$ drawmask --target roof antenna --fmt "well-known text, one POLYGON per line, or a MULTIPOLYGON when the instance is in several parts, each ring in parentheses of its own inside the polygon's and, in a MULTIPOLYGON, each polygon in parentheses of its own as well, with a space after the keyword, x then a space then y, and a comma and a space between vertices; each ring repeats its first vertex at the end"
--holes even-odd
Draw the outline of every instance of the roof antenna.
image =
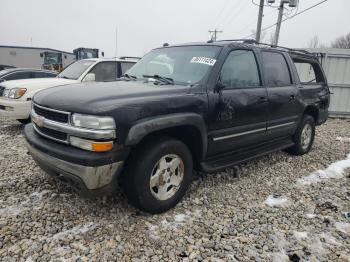
POLYGON ((164 43, 163 46, 164 47, 166 47, 170 45, 168 43, 164 43))

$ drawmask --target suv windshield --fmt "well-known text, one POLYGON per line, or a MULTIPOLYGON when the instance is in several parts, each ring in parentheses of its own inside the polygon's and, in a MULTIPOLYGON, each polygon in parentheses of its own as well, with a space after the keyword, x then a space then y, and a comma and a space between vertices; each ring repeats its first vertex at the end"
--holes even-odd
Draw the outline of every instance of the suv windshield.
POLYGON ((90 67, 94 62, 94 61, 85 60, 81 60, 71 64, 65 69, 56 77, 60 78, 64 78, 76 80, 86 71, 86 69, 90 67))
POLYGON ((215 63, 217 54, 221 48, 216 46, 184 46, 182 47, 171 47, 156 49, 144 56, 139 62, 125 73, 130 76, 135 76, 138 78, 143 78, 153 76, 173 79, 175 83, 195 84, 201 80, 215 63))

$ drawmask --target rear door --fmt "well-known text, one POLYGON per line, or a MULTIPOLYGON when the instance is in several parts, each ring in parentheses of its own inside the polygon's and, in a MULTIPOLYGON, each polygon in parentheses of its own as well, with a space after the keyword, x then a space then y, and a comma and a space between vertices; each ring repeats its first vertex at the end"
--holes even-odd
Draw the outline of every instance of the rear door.
POLYGON ((267 88, 268 98, 268 110, 267 133, 268 137, 278 137, 293 134, 298 123, 298 119, 300 115, 300 110, 301 106, 299 100, 299 94, 291 73, 291 66, 289 63, 288 57, 284 53, 272 51, 261 51, 263 69, 265 77, 265 84, 267 88))
POLYGON ((233 49, 227 56, 221 68, 217 82, 225 87, 221 91, 209 93, 209 97, 212 116, 209 126, 210 130, 209 135, 210 136, 208 149, 209 155, 213 155, 231 151, 258 143, 265 140, 267 115, 267 106, 268 106, 266 89, 262 84, 261 78, 256 56, 253 50, 245 49, 233 49))

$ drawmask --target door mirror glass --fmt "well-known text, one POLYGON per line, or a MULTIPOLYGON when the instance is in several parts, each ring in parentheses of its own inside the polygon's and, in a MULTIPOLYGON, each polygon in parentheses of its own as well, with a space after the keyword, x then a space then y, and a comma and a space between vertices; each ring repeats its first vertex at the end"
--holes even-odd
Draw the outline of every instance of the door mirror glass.
POLYGON ((83 81, 86 82, 96 81, 95 80, 95 74, 93 73, 88 73, 85 77, 83 81))

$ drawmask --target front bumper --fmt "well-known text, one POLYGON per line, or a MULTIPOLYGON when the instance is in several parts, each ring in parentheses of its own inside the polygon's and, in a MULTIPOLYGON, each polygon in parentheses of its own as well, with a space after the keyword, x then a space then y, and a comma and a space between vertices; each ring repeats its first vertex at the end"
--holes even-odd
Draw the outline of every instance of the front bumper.
POLYGON ((68 184, 80 193, 85 196, 108 195, 113 193, 117 186, 117 180, 123 168, 124 161, 127 155, 125 150, 118 153, 112 151, 104 153, 89 152, 71 147, 67 145, 57 143, 42 137, 35 133, 31 123, 24 128, 24 134, 27 141, 27 147, 30 154, 38 165, 51 176, 68 184))
POLYGON ((28 119, 30 115, 31 107, 31 101, 24 101, 13 99, 8 99, 1 97, 0 98, 0 118, 8 119, 9 120, 24 119, 28 119))

